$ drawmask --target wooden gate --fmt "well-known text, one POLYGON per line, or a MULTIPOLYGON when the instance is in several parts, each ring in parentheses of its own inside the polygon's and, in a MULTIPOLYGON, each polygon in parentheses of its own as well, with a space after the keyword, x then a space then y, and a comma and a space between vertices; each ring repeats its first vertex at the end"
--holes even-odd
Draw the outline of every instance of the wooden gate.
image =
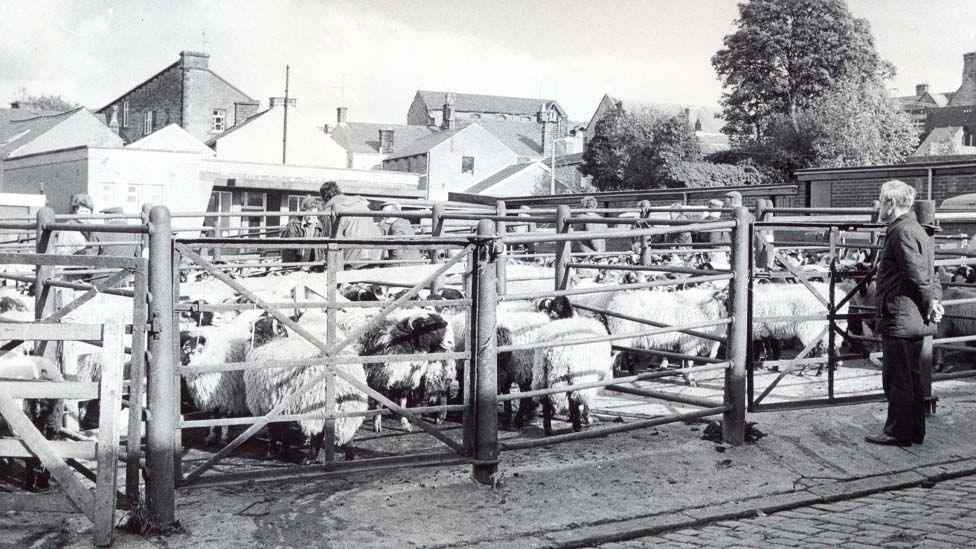
POLYGON ((0 379, 0 413, 16 438, 0 438, 0 456, 16 458, 36 458, 51 473, 62 493, 0 493, 0 510, 83 514, 94 523, 94 545, 107 546, 112 543, 114 535, 119 437, 118 417, 121 406, 123 367, 123 326, 118 319, 112 319, 104 324, 0 323, 0 340, 47 341, 80 341, 101 343, 104 349, 101 382, 66 382, 0 379), (20 399, 37 399, 100 400, 100 424, 97 441, 48 441, 25 413, 20 399), (93 461, 97 463, 94 489, 89 488, 65 460, 93 461))

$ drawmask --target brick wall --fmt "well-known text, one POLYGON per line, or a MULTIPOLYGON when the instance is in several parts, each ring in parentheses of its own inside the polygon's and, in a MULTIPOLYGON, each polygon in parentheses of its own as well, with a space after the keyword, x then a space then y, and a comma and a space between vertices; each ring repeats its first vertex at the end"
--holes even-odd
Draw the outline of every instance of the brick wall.
POLYGON ((118 107, 119 133, 127 144, 140 139, 145 135, 145 112, 152 112, 154 118, 153 131, 171 123, 179 123, 182 116, 182 72, 179 63, 175 63, 116 101, 98 112, 106 116, 106 120, 110 119, 113 105, 118 107), (128 105, 127 116, 123 114, 126 101, 128 105))
MULTIPOLYGON (((877 199, 882 185, 893 177, 880 177, 867 179, 842 179, 826 182, 816 181, 809 184, 813 186, 830 185, 830 207, 870 207, 873 201, 877 199)), ((938 206, 947 198, 963 194, 976 193, 976 169, 971 173, 938 174, 933 177, 931 198, 938 206)), ((918 199, 927 199, 927 175, 918 176, 898 177, 903 181, 913 186, 916 190, 918 199)))
POLYGON ((222 132, 212 131, 212 109, 223 109, 225 117, 225 130, 230 128, 234 123, 236 104, 248 102, 250 98, 213 73, 208 70, 186 70, 183 77, 185 97, 183 126, 186 131, 203 142, 222 132))

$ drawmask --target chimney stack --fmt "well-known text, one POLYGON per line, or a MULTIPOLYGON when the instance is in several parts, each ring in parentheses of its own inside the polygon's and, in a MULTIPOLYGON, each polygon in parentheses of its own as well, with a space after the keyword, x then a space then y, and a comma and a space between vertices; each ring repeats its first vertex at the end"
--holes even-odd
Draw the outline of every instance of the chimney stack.
POLYGON ((541 104, 537 113, 537 121, 541 126, 541 131, 542 153, 545 158, 549 158, 553 153, 557 137, 556 133, 558 125, 556 118, 556 114, 546 103, 541 104))
POLYGON ((964 62, 963 73, 963 80, 968 78, 972 78, 976 79, 976 52, 970 52, 964 54, 963 58, 964 62))
POLYGON ((111 113, 108 125, 109 127, 114 133, 119 134, 120 124, 119 126, 118 115, 119 109, 118 105, 112 105, 111 109, 111 113))
POLYGON ((453 111, 455 99, 453 93, 446 93, 442 113, 442 117, 441 130, 450 130, 455 128, 453 111))
POLYGON ((394 130, 391 128, 386 128, 378 130, 379 136, 379 144, 380 142, 379 152, 383 154, 390 154, 393 152, 394 144, 394 130))
POLYGON ((336 121, 338 125, 347 124, 347 119, 348 107, 337 107, 337 116, 336 121))
POLYGON ((329 125, 331 124, 326 123, 325 125, 324 123, 323 129, 324 133, 329 134, 333 133, 332 132, 332 127, 329 125))
POLYGON ((929 85, 926 83, 916 84, 915 90, 916 92, 916 97, 920 97, 928 92, 929 85))
POLYGON ((180 53, 181 63, 183 69, 200 69, 204 70, 208 69, 209 61, 209 54, 201 52, 187 51, 185 50, 180 53))
MULTIPOLYGON (((285 97, 269 97, 269 107, 272 108, 285 105, 285 97)), ((289 97, 287 100, 288 107, 293 108, 297 108, 297 98, 289 97)))

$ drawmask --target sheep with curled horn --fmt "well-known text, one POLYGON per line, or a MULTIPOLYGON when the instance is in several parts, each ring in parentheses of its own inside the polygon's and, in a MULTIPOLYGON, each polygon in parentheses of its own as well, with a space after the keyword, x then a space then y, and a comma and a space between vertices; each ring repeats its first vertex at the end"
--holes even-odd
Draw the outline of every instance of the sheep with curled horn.
MULTIPOLYGON (((424 309, 408 309, 394 312, 374 325, 360 337, 359 350, 361 356, 396 355, 416 355, 415 359, 367 365, 367 383, 372 388, 405 408, 409 402, 427 402, 432 400, 445 405, 456 375, 454 360, 425 360, 425 354, 453 352, 456 342, 452 327, 440 314, 424 309)), ((374 421, 374 430, 382 432, 382 416, 376 415, 374 421)), ((407 431, 413 431, 407 418, 401 418, 401 425, 407 431)), ((443 420, 444 414, 438 414, 438 421, 443 420)))

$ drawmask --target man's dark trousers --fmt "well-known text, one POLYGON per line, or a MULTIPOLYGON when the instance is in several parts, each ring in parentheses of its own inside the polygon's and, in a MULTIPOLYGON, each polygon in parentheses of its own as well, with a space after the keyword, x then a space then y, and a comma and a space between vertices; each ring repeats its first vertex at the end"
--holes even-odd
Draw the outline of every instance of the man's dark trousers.
POLYGON ((884 364, 882 374, 883 389, 888 402, 888 413, 883 433, 900 440, 921 443, 925 435, 924 387, 922 381, 922 372, 921 357, 923 346, 923 337, 907 338, 883 336, 882 345, 884 364))

